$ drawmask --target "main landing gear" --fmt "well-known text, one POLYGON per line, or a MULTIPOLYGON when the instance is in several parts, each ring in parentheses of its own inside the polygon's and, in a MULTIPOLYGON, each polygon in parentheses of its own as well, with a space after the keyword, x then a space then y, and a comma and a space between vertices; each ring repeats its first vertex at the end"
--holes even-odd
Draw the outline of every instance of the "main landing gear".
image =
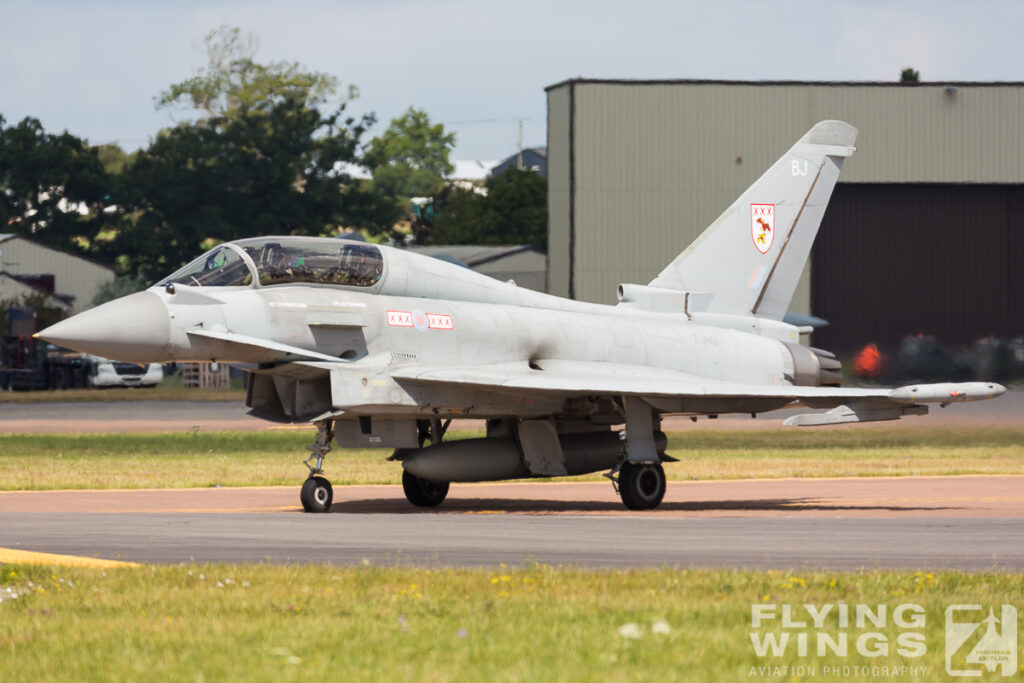
POLYGON ((444 501, 449 490, 449 482, 434 482, 414 476, 407 471, 403 471, 402 483, 404 492, 409 502, 420 507, 435 507, 444 501))
POLYGON ((323 474, 322 466, 324 457, 331 449, 331 442, 334 437, 334 425, 333 420, 328 419, 316 422, 317 434, 314 445, 308 447, 311 452, 310 457, 304 462, 310 470, 310 474, 301 489, 300 497, 303 508, 306 512, 324 513, 329 511, 333 500, 333 490, 331 484, 323 474))
POLYGON ((638 463, 626 461, 621 464, 616 477, 614 472, 607 476, 611 479, 625 506, 632 510, 650 510, 655 508, 661 503, 666 491, 666 478, 661 463, 638 463))
POLYGON ((606 476, 611 480, 624 505, 630 510, 652 510, 661 503, 666 491, 666 478, 660 462, 664 457, 655 441, 654 430, 660 423, 649 404, 634 396, 623 396, 623 403, 626 421, 624 459, 606 476))
MULTIPOLYGON (((436 507, 444 501, 449 491, 450 486, 449 482, 436 482, 418 477, 403 469, 402 485, 407 500, 414 505, 420 507, 436 507)), ((428 422, 420 420, 419 442, 421 449, 428 440, 434 445, 441 443, 446 432, 451 423, 450 419, 443 422, 439 419, 433 419, 428 422)))

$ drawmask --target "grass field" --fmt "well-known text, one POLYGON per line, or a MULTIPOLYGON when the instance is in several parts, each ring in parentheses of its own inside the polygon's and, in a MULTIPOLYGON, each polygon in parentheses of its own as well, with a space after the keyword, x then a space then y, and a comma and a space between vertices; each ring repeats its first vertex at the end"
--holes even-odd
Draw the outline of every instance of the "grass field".
POLYGON ((837 680, 885 680, 889 676, 873 676, 871 667, 909 667, 899 680, 944 680, 944 609, 954 603, 999 604, 1024 592, 1024 577, 1016 574, 889 572, 848 573, 705 570, 591 571, 545 567, 445 570, 401 568, 190 565, 98 570, 9 565, 0 571, 0 670, 5 681, 86 680, 191 681, 299 680, 406 681, 712 681, 801 680, 789 667, 814 667, 818 678, 837 680), (803 605, 840 605, 887 606, 885 625, 841 628, 834 614, 823 629, 831 635, 846 631, 850 644, 847 654, 817 657, 811 628, 811 655, 801 658, 792 645, 780 656, 756 656, 750 633, 783 633, 778 616, 783 604, 807 618, 803 605), (905 630, 891 612, 905 602, 920 606, 925 621, 905 630), (751 622, 753 604, 776 604, 776 619, 754 629, 751 622), (909 632, 922 644, 915 657, 897 653, 899 634, 909 632), (889 653, 869 657, 857 652, 856 640, 866 632, 880 633, 864 649, 876 653, 883 639, 889 653), (849 667, 854 676, 823 676, 825 666, 849 667))
MULTIPOLYGON (((932 429, 889 427, 868 429, 695 431, 670 434, 668 453, 681 460, 665 466, 670 480, 742 478, 988 474, 1024 474, 1024 430, 983 428, 932 429)), ((0 435, 0 490, 293 485, 306 474, 301 462, 314 435, 311 429, 258 432, 203 432, 189 434, 0 435)), ((334 450, 326 459, 327 474, 335 485, 400 483, 401 467, 385 460, 390 451, 370 449, 334 450)), ((457 432, 455 438, 480 436, 471 432, 457 432)), ((601 481, 600 473, 588 478, 601 481)))

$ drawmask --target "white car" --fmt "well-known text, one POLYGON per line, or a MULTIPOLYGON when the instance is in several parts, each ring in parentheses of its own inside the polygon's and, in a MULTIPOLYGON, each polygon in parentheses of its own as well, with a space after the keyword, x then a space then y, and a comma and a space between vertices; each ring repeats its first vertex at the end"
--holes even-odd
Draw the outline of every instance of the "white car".
POLYGON ((163 378, 162 365, 158 363, 142 364, 115 361, 101 357, 91 356, 92 369, 89 378, 89 385, 95 387, 153 387, 159 384, 163 378))

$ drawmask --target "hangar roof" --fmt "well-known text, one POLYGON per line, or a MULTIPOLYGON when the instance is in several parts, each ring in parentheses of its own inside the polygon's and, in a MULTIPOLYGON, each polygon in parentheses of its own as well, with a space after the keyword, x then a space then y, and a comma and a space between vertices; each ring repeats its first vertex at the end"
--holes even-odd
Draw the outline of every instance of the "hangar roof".
POLYGON ((825 86, 848 87, 852 86, 883 87, 906 87, 951 86, 978 87, 1024 86, 1024 81, 929 81, 909 82, 887 81, 810 81, 788 80, 730 80, 708 79, 599 79, 578 78, 564 80, 546 87, 545 92, 571 84, 659 85, 719 85, 758 86, 825 86))

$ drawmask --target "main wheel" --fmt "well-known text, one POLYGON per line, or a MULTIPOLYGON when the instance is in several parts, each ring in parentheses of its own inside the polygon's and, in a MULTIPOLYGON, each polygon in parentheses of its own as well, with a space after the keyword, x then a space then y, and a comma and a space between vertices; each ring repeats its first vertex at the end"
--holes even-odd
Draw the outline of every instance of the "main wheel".
POLYGON ((302 487, 300 496, 303 507, 306 512, 317 513, 324 513, 329 511, 333 500, 333 490, 329 481, 325 478, 321 476, 310 476, 304 483, 302 487))
POLYGON ((619 473, 618 483, 621 499, 626 507, 633 510, 647 510, 656 508, 661 502, 666 492, 666 479, 662 466, 658 464, 645 464, 626 462, 619 473))
POLYGON ((402 483, 405 494, 410 503, 422 507, 435 507, 444 501, 449 490, 449 482, 435 482, 417 477, 407 471, 403 471, 402 483))

